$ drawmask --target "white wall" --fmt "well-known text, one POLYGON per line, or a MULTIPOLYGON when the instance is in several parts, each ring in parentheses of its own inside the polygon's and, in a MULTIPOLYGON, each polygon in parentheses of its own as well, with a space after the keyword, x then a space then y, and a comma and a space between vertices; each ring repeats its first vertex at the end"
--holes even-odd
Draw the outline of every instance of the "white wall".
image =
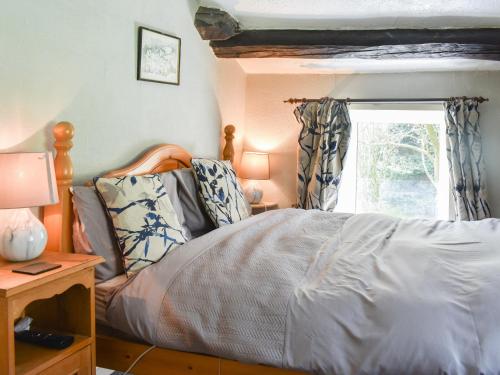
POLYGON ((481 106, 481 118, 488 164, 490 198, 495 214, 500 216, 500 170, 495 165, 500 156, 500 73, 431 73, 352 75, 245 75, 235 60, 216 60, 206 42, 201 40, 193 24, 193 14, 197 6, 196 0, 94 0, 78 1, 56 0, 3 0, 0 15, 0 49, 3 53, 0 63, 0 152, 44 150, 51 147, 50 127, 58 121, 65 120, 73 122, 76 128, 73 153, 76 180, 80 182, 100 173, 127 163, 151 145, 166 142, 179 144, 197 156, 218 157, 222 126, 232 123, 237 126, 235 149, 264 150, 271 152, 272 180, 262 182, 267 200, 277 200, 283 208, 295 202, 296 138, 300 128, 293 115, 293 106, 281 102, 288 97, 320 97, 326 95, 341 97, 419 97, 465 95, 484 95, 491 100, 481 106), (175 86, 136 81, 137 25, 144 25, 182 37, 181 86, 175 86))
POLYGON ((240 92, 239 98, 244 98, 244 89, 237 83, 245 77, 236 62, 227 62, 223 77, 219 79, 216 60, 206 42, 202 41, 193 25, 193 14, 197 6, 196 1, 162 0, 91 0, 79 1, 57 0, 16 0, 3 2, 0 17, 0 121, 0 152, 45 150, 51 146, 50 126, 61 120, 72 121, 76 129, 73 153, 76 180, 81 181, 107 170, 119 167, 133 159, 146 148, 163 142, 179 144, 197 156, 214 157, 218 156, 221 118, 238 119, 232 108, 226 116, 224 103, 229 97, 217 98, 217 92, 240 92), (182 41, 180 86, 136 81, 137 28, 140 24, 180 37, 182 41))
POLYGON ((293 114, 294 106, 282 102, 289 97, 307 97, 316 98, 324 96, 359 98, 444 97, 466 95, 471 96, 480 95, 491 99, 480 106, 482 131, 486 154, 490 202, 495 216, 500 216, 500 169, 497 164, 500 159, 500 72, 452 72, 447 73, 377 74, 355 75, 251 75, 247 77, 246 111, 245 122, 245 149, 269 151, 271 155, 271 181, 262 182, 265 191, 264 200, 278 201, 281 207, 286 207, 295 202, 296 190, 296 161, 297 139, 300 128, 293 114))

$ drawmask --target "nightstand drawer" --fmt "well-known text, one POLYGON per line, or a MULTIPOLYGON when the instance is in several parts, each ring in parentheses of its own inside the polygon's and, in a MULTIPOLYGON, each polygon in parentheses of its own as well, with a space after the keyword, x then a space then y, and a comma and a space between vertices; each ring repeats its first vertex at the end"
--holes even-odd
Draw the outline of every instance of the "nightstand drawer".
POLYGON ((51 367, 41 372, 40 375, 91 375, 92 371, 91 370, 91 350, 90 346, 87 346, 82 349, 76 352, 70 356, 58 362, 51 367))

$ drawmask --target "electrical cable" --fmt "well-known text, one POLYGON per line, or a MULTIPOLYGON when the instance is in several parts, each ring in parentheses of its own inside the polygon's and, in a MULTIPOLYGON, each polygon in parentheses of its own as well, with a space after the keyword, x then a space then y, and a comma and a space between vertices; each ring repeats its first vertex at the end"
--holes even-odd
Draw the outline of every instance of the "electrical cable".
POLYGON ((140 360, 148 353, 155 348, 156 348, 156 345, 153 345, 147 349, 136 358, 136 359, 123 374, 124 375, 129 375, 131 370, 135 367, 140 360))

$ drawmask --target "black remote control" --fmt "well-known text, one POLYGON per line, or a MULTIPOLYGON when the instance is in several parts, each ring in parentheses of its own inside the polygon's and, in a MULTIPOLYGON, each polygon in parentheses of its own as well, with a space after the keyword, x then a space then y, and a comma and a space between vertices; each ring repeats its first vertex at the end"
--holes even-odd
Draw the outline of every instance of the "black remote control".
POLYGON ((58 335, 47 332, 28 330, 15 333, 15 339, 28 343, 55 349, 64 349, 72 345, 74 341, 74 336, 58 335))

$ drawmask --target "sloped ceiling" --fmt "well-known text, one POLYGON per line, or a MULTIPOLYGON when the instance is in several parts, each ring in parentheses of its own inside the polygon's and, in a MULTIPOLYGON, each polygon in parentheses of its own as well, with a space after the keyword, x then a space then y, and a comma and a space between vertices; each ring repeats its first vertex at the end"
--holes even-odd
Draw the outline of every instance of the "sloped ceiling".
MULTIPOLYGON (((500 0, 457 0, 447 1, 425 0, 200 0, 201 5, 223 9, 237 19, 243 29, 355 29, 416 28, 439 28, 500 27, 500 0)), ((469 71, 486 70, 491 71, 500 70, 500 62, 456 58, 454 59, 415 59, 397 60, 329 59, 319 60, 295 59, 240 59, 239 62, 245 72, 252 74, 309 74, 410 72, 419 71, 469 71)))
POLYGON ((249 58, 245 59, 237 59, 238 63, 247 74, 353 74, 386 73, 429 72, 472 71, 500 71, 500 62, 496 61, 489 61, 458 58, 420 59, 389 59, 385 60, 379 59, 375 60, 359 59, 317 59, 313 60, 293 58, 288 58, 280 59, 274 58, 268 59, 249 58))

